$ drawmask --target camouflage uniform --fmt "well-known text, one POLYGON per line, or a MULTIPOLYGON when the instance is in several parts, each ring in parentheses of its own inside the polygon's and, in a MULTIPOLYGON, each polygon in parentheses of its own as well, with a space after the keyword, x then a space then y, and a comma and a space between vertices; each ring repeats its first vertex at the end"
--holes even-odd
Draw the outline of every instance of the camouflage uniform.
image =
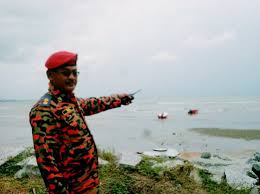
POLYGON ((62 93, 51 85, 50 84, 49 92, 42 97, 31 110, 30 115, 30 123, 32 127, 34 146, 38 165, 47 188, 50 194, 74 194, 97 193, 98 189, 99 181, 97 169, 98 164, 97 149, 92 135, 89 130, 86 122, 84 116, 90 115, 121 106, 121 100, 118 95, 98 98, 79 99, 74 96, 74 94, 68 95, 62 93))

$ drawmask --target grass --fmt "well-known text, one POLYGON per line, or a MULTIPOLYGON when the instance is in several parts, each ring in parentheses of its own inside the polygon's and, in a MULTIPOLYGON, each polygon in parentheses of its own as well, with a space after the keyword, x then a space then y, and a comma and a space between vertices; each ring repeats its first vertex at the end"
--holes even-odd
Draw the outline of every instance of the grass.
POLYGON ((5 163, 0 166, 0 193, 3 194, 26 194, 31 193, 32 189, 34 188, 37 194, 43 194, 47 193, 42 179, 41 177, 33 176, 20 179, 15 179, 14 176, 17 171, 21 169, 21 167, 16 165, 16 164, 20 162, 26 158, 32 156, 33 154, 31 153, 33 153, 31 148, 29 148, 14 157, 10 157, 5 163))
POLYGON ((111 163, 113 163, 117 162, 118 159, 117 158, 113 152, 112 151, 98 150, 98 154, 100 158, 107 161, 111 163))
POLYGON ((32 189, 34 188, 37 194, 47 194, 46 189, 44 185, 43 181, 41 177, 29 177, 21 179, 16 179, 12 177, 6 176, 8 177, 0 176, 0 193, 3 194, 27 194, 32 193, 32 189))
POLYGON ((210 128, 192 128, 191 130, 199 133, 211 136, 215 136, 233 138, 240 138, 248 140, 255 140, 260 139, 260 129, 228 129, 210 128))
MULTIPOLYGON (((202 180, 202 184, 197 183, 190 175, 195 168, 193 165, 187 162, 174 168, 158 167, 153 167, 154 163, 161 163, 165 161, 165 158, 155 157, 143 157, 141 162, 135 167, 129 168, 126 166, 119 165, 116 156, 111 152, 99 151, 100 157, 109 161, 108 164, 100 166, 99 170, 99 174, 101 182, 100 191, 101 194, 175 194, 173 193, 184 194, 192 193, 197 194, 217 193, 226 194, 224 193, 244 194, 249 193, 249 189, 237 190, 230 187, 224 180, 219 184, 210 179, 211 175, 205 170, 198 170, 199 174, 202 180)), ((32 176, 32 177, 27 176, 27 177, 20 179, 13 178, 15 173, 19 169, 15 164, 21 161, 28 156, 32 155, 30 151, 26 150, 15 157, 11 158, 0 167, 0 194, 30 194, 34 188, 37 194, 47 194, 44 184, 41 177, 32 176)))

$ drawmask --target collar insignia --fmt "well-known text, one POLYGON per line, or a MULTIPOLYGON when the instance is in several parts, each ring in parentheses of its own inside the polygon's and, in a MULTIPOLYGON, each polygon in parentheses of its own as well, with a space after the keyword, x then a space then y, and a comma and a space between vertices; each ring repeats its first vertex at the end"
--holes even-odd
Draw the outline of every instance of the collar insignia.
POLYGON ((46 105, 48 104, 49 100, 50 99, 46 98, 43 100, 43 104, 46 105))

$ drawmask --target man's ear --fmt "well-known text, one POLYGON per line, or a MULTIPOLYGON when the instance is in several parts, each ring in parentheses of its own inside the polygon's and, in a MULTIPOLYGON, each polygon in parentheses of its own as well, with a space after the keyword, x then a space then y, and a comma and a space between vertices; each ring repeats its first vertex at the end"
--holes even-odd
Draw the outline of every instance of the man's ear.
POLYGON ((49 80, 52 80, 53 78, 53 73, 55 72, 48 70, 47 70, 46 74, 49 80))

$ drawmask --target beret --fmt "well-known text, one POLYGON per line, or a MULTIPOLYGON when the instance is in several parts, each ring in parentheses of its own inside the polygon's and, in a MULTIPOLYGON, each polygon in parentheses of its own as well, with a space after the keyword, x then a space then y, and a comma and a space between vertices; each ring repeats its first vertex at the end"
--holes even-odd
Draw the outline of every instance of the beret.
POLYGON ((54 52, 51 56, 50 55, 45 64, 45 65, 47 68, 48 69, 53 69, 61 66, 65 64, 72 65, 76 65, 77 58, 77 54, 71 52, 65 51, 54 52))

